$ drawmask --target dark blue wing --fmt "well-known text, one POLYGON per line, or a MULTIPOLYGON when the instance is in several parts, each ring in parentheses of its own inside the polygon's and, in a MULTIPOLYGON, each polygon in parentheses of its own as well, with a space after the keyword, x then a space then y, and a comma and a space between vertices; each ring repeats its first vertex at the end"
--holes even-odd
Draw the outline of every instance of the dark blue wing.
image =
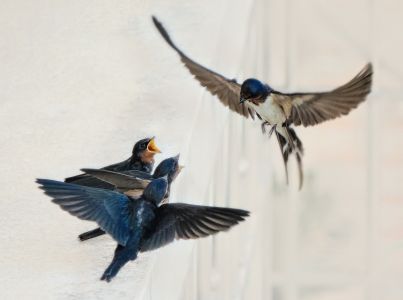
POLYGON ((204 237, 217 233, 221 231, 225 231, 242 221, 249 215, 248 211, 238 209, 195 205, 179 203, 161 205, 156 211, 156 223, 154 229, 143 239, 141 247, 142 252, 156 249, 172 242, 176 239, 192 239, 204 237))
POLYGON ((109 234, 120 244, 125 246, 130 236, 130 226, 129 222, 130 216, 130 211, 129 207, 130 203, 129 198, 123 194, 117 192, 72 184, 52 180, 42 179, 37 179, 37 183, 41 185, 40 188, 44 190, 47 195, 53 198, 53 202, 59 205, 62 209, 83 220, 95 221, 101 228, 109 234))

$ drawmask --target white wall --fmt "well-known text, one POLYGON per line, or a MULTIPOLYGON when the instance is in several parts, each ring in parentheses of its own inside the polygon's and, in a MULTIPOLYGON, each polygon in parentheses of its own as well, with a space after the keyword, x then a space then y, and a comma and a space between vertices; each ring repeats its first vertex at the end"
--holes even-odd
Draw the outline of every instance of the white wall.
POLYGON ((319 300, 402 299, 401 283, 403 262, 402 249, 402 129, 403 103, 400 98, 403 63, 401 56, 400 1, 299 1, 295 0, 201 1, 4 1, 0 1, 0 157, 2 190, 0 228, 1 299, 228 299, 319 300), (135 140, 148 135, 156 135, 158 144, 164 152, 159 159, 181 152, 186 167, 176 183, 172 200, 246 208, 252 211, 251 219, 227 233, 195 242, 183 241, 142 256, 137 262, 128 264, 110 285, 98 280, 111 258, 115 244, 109 237, 79 244, 75 236, 95 225, 75 219, 55 206, 33 184, 36 177, 59 179, 75 174, 81 167, 97 167, 127 158, 135 140), (277 144, 260 134, 260 126, 230 113, 200 87, 180 64, 177 56, 164 43, 152 26, 150 14, 158 15, 178 43, 192 58, 228 76, 243 79, 252 75, 265 79, 274 87, 291 91, 331 88, 352 76, 370 59, 375 65, 375 88, 368 101, 348 117, 308 129, 297 128, 307 150, 304 160, 306 179, 303 191, 298 193, 295 165, 290 166, 291 184, 286 188, 277 144))
MULTIPOLYGON (((1 61, 0 89, 1 97, 0 122, 2 130, 1 157, 3 187, 1 229, 2 242, 0 263, 3 271, 0 277, 2 299, 22 299, 45 298, 51 299, 120 297, 125 298, 141 297, 150 284, 157 282, 154 273, 160 273, 161 279, 178 278, 178 283, 162 294, 171 293, 172 299, 181 293, 182 285, 180 281, 188 270, 192 242, 174 245, 166 251, 178 255, 173 278, 170 270, 153 261, 159 252, 143 256, 138 263, 129 264, 112 284, 106 284, 98 280, 112 256, 115 243, 106 237, 80 245, 76 235, 95 226, 71 217, 51 203, 37 188, 34 182, 36 177, 60 179, 76 173, 83 167, 96 167, 127 158, 136 139, 155 134, 165 157, 182 152, 182 159, 187 167, 178 181, 178 195, 174 200, 198 203, 206 202, 207 187, 225 118, 228 113, 217 104, 201 106, 201 97, 204 92, 182 68, 177 57, 167 46, 153 27, 150 16, 155 13, 165 22, 178 41, 182 41, 187 50, 206 64, 223 65, 219 58, 232 48, 218 49, 218 38, 223 30, 221 20, 229 4, 212 1, 201 4, 178 1, 168 4, 162 1, 151 4, 145 1, 93 2, 71 1, 53 2, 2 1, 0 5, 1 21, 0 57, 1 61), (215 112, 214 107, 219 107, 221 113, 215 112)), ((239 19, 235 16, 227 20, 238 27, 245 22, 246 15, 239 19)), ((229 65, 225 71, 236 72, 238 67, 229 65)), ((243 41, 236 39, 231 44, 241 45, 243 41)), ((234 61, 239 61, 237 51, 233 52, 234 61)))

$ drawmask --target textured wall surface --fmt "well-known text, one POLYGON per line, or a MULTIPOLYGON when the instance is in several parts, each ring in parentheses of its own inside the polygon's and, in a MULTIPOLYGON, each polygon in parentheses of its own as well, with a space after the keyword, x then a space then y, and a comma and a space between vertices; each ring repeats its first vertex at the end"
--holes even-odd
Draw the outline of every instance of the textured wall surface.
POLYGON ((403 161, 402 157, 403 105, 401 98, 403 73, 401 19, 402 4, 398 0, 347 1, 292 0, 176 1, 43 1, 1 0, 0 5, 0 158, 2 187, 0 229, 0 299, 181 299, 364 300, 400 300, 403 296, 401 281, 403 277, 403 161), (76 235, 95 226, 74 218, 62 211, 38 190, 34 182, 36 177, 59 179, 76 174, 81 167, 99 167, 128 157, 135 140, 154 134, 163 153, 158 159, 179 153, 186 167, 175 184, 171 201, 239 207, 252 210, 252 218, 229 232, 195 242, 183 241, 141 256, 136 262, 128 264, 110 285, 98 280, 111 258, 115 244, 108 236, 80 244, 76 235), (290 91, 326 90, 350 78, 369 60, 375 66, 375 86, 368 101, 347 117, 312 128, 297 128, 305 146, 304 164, 306 177, 304 189, 298 193, 295 164, 290 166, 290 185, 286 187, 278 146, 260 134, 260 125, 231 114, 197 84, 180 64, 177 56, 162 40, 152 26, 150 14, 156 14, 165 24, 181 48, 197 61, 232 78, 244 79, 252 75, 267 80, 273 87, 290 91))

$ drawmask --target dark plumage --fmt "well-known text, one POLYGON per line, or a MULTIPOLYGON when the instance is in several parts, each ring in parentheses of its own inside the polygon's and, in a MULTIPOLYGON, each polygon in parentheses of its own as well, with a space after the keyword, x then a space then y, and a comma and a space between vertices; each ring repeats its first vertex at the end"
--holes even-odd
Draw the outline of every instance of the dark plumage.
MULTIPOLYGON (((124 161, 111 165, 102 168, 103 170, 107 170, 117 172, 136 170, 148 173, 151 173, 154 163, 154 155, 161 152, 158 148, 155 143, 155 137, 151 138, 146 138, 138 141, 134 146, 132 152, 132 156, 124 161)), ((85 186, 96 187, 100 188, 113 189, 114 187, 110 184, 93 177, 87 174, 81 174, 72 177, 66 178, 65 182, 69 183, 73 183, 85 186)))
MULTIPOLYGON (((134 176, 144 178, 151 173, 154 163, 154 155, 161 152, 155 143, 155 137, 142 139, 136 142, 133 148, 131 157, 124 161, 103 168, 100 170, 105 170, 117 172, 127 172, 134 176)), ((115 186, 105 181, 99 179, 88 174, 81 174, 72 177, 66 178, 64 182, 77 184, 85 186, 114 190, 115 186)), ((85 240, 99 236, 105 233, 102 229, 98 228, 79 235, 79 240, 85 240)))
POLYGON ((302 159, 303 149, 302 144, 295 132, 290 126, 295 125, 312 126, 347 114, 365 100, 371 89, 373 70, 369 62, 355 77, 345 84, 328 92, 310 93, 284 93, 274 90, 264 83, 257 79, 251 78, 244 81, 242 85, 202 66, 188 57, 176 46, 163 26, 154 16, 153 19, 154 24, 163 38, 179 55, 181 60, 190 72, 212 95, 216 95, 221 102, 231 110, 247 118, 256 116, 263 121, 262 130, 267 125, 272 126, 271 133, 276 132, 286 169, 289 154, 295 154, 298 162, 301 188, 303 180, 302 165, 302 159))
POLYGON ((47 195, 51 197, 53 202, 69 213, 81 219, 94 221, 116 240, 118 244, 112 261, 100 279, 110 281, 128 261, 136 259, 139 252, 147 251, 159 248, 177 239, 187 239, 204 237, 218 232, 227 230, 245 219, 250 213, 244 210, 194 205, 179 203, 159 205, 165 196, 168 186, 167 178, 159 178, 152 181, 146 188, 142 196, 136 199, 114 191, 82 186, 45 179, 38 179, 37 182, 47 195))
MULTIPOLYGON (((112 172, 112 171, 93 169, 81 169, 86 173, 98 179, 106 182, 113 186, 116 190, 134 198, 140 197, 144 190, 153 179, 155 179, 167 176, 168 184, 168 188, 163 200, 163 203, 167 202, 169 198, 170 188, 171 184, 183 167, 179 165, 179 155, 163 160, 157 167, 152 175, 144 172, 138 171, 112 172)), ((96 228, 96 229, 80 234, 79 239, 83 241, 105 234, 105 232, 100 228, 96 228)))
POLYGON ((263 84, 263 83, 256 79, 251 78, 246 80, 242 83, 241 90, 240 103, 244 103, 248 99, 264 99, 268 96, 271 91, 271 90, 268 86, 263 84))

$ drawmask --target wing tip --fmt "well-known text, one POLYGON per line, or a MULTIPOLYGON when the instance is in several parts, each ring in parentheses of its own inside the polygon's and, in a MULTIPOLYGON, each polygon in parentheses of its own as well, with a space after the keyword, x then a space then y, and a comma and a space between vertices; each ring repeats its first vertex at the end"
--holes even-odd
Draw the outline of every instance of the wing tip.
POLYGON ((152 15, 152 20, 155 26, 161 35, 168 44, 181 55, 182 55, 182 53, 173 42, 167 31, 163 25, 157 18, 156 16, 152 15))
POLYGON ((163 26, 162 25, 161 23, 155 15, 151 15, 152 20, 154 24, 157 28, 157 29, 161 29, 159 28, 163 26))
POLYGON ((372 62, 367 62, 365 66, 363 67, 359 73, 359 75, 366 77, 369 76, 372 78, 373 72, 374 74, 373 70, 373 66, 372 62))
POLYGON ((44 190, 46 187, 46 186, 58 184, 63 182, 61 182, 49 179, 40 178, 36 178, 35 181, 39 186, 39 188, 44 190))
POLYGON ((52 195, 54 191, 67 190, 72 191, 82 189, 83 187, 79 185, 71 183, 66 183, 66 182, 48 179, 37 178, 35 181, 39 186, 38 188, 42 190, 43 190, 46 195, 52 196, 52 195))
POLYGON ((95 172, 99 170, 96 169, 90 168, 83 168, 79 170, 85 173, 90 175, 95 172))
POLYGON ((48 180, 47 179, 37 178, 35 179, 35 183, 37 183, 39 185, 38 188, 44 191, 45 191, 45 185, 46 185, 48 180))
MULTIPOLYGON (((372 62, 367 62, 367 63, 361 70, 358 74, 357 77, 359 78, 359 82, 362 82, 364 86, 365 88, 366 86, 365 95, 365 96, 369 94, 370 93, 372 89, 373 77, 374 72, 373 70, 373 66, 372 62)), ((364 97, 362 101, 366 100, 365 99, 365 97, 364 97)))
POLYGON ((228 211, 241 216, 248 216, 250 215, 250 211, 242 209, 236 208, 228 208, 225 207, 221 208, 225 211, 228 211))
POLYGON ((238 212, 240 216, 245 218, 250 216, 250 211, 241 209, 237 209, 238 212))
MULTIPOLYGON (((53 197, 53 193, 58 190, 65 188, 72 188, 70 187, 75 185, 59 181, 48 179, 38 178, 34 181, 39 185, 38 188, 43 191, 45 195, 47 195, 51 197, 53 197)), ((52 200, 52 201, 56 203, 56 202, 52 200)))
POLYGON ((369 61, 369 63, 368 61, 364 67, 364 69, 369 70, 372 72, 373 70, 373 63, 369 61))
POLYGON ((240 222, 245 221, 246 218, 250 216, 250 212, 246 210, 234 208, 216 207, 210 207, 210 211, 217 216, 221 216, 227 218, 227 222, 231 220, 234 224, 229 227, 228 228, 228 229, 233 226, 239 223, 240 222))

